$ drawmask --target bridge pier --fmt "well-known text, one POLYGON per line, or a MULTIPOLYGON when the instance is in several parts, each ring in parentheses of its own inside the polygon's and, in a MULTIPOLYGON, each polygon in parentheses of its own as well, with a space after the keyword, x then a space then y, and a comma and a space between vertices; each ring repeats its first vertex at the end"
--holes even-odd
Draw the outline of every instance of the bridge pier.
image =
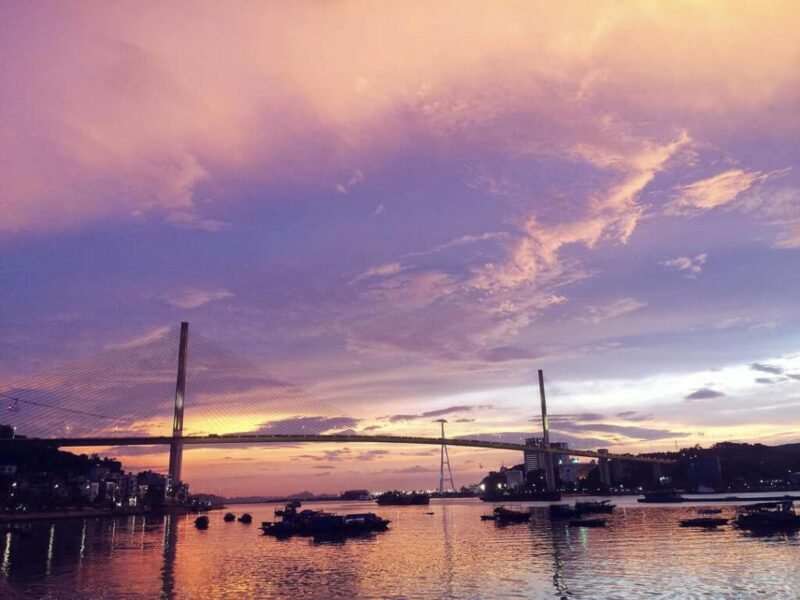
MULTIPOLYGON (((599 476, 601 485, 610 487, 612 483, 611 470, 610 472, 609 458, 601 457, 598 461, 599 476)), ((598 449, 597 453, 601 455, 608 455, 608 449, 598 449)))
POLYGON ((181 324, 176 388, 173 425, 172 441, 170 445, 169 472, 170 485, 174 490, 180 484, 182 475, 182 455, 183 445, 181 441, 183 429, 186 382, 186 369, 188 345, 188 322, 182 322, 181 324))

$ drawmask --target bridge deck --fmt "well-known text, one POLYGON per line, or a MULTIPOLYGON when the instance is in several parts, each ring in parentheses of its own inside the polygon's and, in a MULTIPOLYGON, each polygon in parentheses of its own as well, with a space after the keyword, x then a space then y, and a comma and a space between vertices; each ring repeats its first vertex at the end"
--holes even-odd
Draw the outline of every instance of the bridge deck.
MULTIPOLYGON (((333 434, 321 435, 212 435, 205 436, 187 436, 177 439, 170 436, 138 437, 36 438, 17 438, 13 440, 0 440, 0 442, 19 444, 26 443, 46 443, 59 447, 90 447, 168 445, 178 441, 185 445, 252 444, 299 442, 324 443, 383 443, 441 445, 441 438, 412 437, 379 435, 369 436, 333 434)), ((602 454, 595 451, 570 449, 566 452, 554 449, 536 448, 533 451, 552 454, 621 460, 659 464, 673 464, 673 460, 659 458, 614 454, 602 454)), ((447 446, 452 446, 517 451, 533 450, 522 444, 464 439, 446 439, 447 446)))

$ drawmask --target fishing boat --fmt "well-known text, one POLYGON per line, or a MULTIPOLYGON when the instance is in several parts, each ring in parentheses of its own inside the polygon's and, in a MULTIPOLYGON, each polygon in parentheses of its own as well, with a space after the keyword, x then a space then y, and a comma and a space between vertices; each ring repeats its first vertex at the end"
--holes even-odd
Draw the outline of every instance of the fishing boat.
POLYGON ((236 518, 234 514, 229 512, 225 514, 223 518, 225 522, 232 522, 236 520, 236 518))
POLYGON ((693 518, 680 520, 680 527, 695 527, 714 528, 718 526, 726 525, 730 519, 725 518, 705 517, 699 517, 697 518, 693 518))
POLYGON ((238 519, 239 522, 246 524, 250 524, 252 521, 252 516, 248 513, 243 513, 238 519))
POLYGON ((397 491, 390 491, 379 495, 376 499, 377 505, 428 505, 430 502, 430 496, 426 493, 414 492, 408 493, 397 491))
POLYGON ((644 492, 644 498, 636 499, 640 503, 678 503, 686 501, 678 490, 657 490, 655 491, 644 492))
POLYGON ((616 505, 610 503, 610 500, 603 500, 601 501, 583 501, 585 502, 576 501, 574 507, 575 511, 579 513, 611 513, 616 505))
POLYGON ((573 507, 566 504, 551 504, 548 508, 549 514, 552 519, 560 519, 577 517, 581 514, 573 507))
POLYGON ((315 511, 308 509, 298 511, 300 503, 290 503, 284 508, 281 521, 273 522, 262 522, 261 527, 264 534, 276 537, 287 537, 295 535, 308 536, 333 536, 342 537, 350 535, 356 535, 369 532, 386 530, 390 521, 372 513, 355 513, 342 516, 320 510, 315 511))
POLYGON ((795 513, 792 499, 785 499, 780 502, 769 502, 740 507, 737 512, 734 524, 741 529, 754 530, 787 530, 800 529, 800 516, 795 513))
POLYGON ((209 525, 209 518, 206 516, 201 516, 196 518, 194 522, 196 529, 207 529, 209 525))
POLYGON ((494 520, 501 523, 515 523, 526 522, 530 520, 531 514, 530 512, 517 511, 501 506, 497 506, 493 512, 494 520))
POLYGON ((594 518, 596 519, 574 519, 569 521, 569 527, 605 527, 606 521, 605 519, 594 518))

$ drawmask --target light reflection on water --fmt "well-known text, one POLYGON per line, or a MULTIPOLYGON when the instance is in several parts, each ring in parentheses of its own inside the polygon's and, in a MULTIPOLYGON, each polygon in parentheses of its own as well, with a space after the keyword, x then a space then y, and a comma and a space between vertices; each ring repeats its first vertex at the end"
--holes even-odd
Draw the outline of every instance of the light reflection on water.
MULTIPOLYGON (((728 526, 715 531, 677 527, 679 519, 695 515, 696 506, 641 506, 628 499, 617 499, 618 506, 605 529, 576 529, 549 519, 545 505, 538 505, 529 524, 501 526, 478 519, 492 507, 475 500, 432 501, 430 507, 378 507, 364 502, 316 505, 340 513, 372 510, 393 521, 388 532, 336 542, 301 538, 278 540, 261 535, 256 523, 273 518, 274 505, 235 506, 233 511, 253 513, 255 524, 223 523, 221 510, 210 513, 211 525, 207 531, 195 530, 192 516, 130 517, 34 523, 31 536, 5 535, 0 539, 0 597, 64 599, 137 599, 193 600, 197 598, 635 598, 796 598, 800 583, 800 541, 796 535, 750 536, 728 526)), ((723 507, 723 516, 732 516, 734 507, 723 507)))

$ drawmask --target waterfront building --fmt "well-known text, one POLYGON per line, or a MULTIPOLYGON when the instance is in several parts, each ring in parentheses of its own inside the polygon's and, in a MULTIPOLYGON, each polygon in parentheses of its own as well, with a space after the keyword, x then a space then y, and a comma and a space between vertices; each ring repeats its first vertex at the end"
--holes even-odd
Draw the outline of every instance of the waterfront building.
POLYGON ((582 463, 577 459, 572 459, 559 466, 559 472, 560 478, 563 483, 570 483, 575 484, 579 481, 587 478, 590 472, 597 467, 597 463, 593 460, 587 463, 582 463))
MULTIPOLYGON (((545 470, 546 461, 546 454, 538 450, 545 447, 544 439, 540 437, 532 437, 525 440, 526 450, 524 450, 524 468, 526 473, 539 470, 545 470)), ((550 442, 550 448, 564 451, 564 454, 553 454, 553 465, 557 468, 561 465, 567 463, 567 456, 569 448, 568 444, 564 442, 550 442)))

